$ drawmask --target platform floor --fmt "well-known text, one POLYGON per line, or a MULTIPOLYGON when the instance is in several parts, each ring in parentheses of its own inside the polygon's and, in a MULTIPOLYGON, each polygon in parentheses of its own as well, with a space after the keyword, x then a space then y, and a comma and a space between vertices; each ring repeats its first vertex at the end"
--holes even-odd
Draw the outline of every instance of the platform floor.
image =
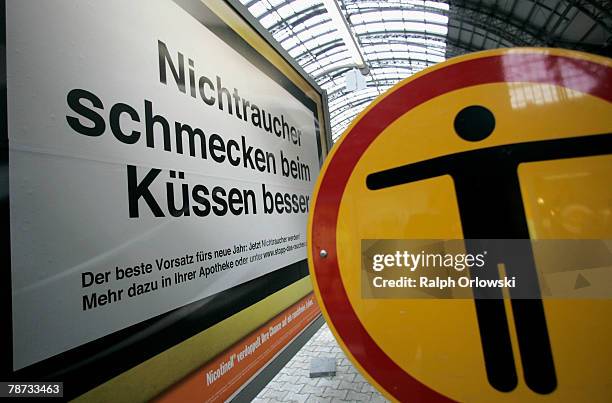
POLYGON ((327 325, 325 323, 317 332, 257 396, 252 402, 258 403, 279 402, 384 402, 388 401, 360 375, 338 345, 327 325), (336 377, 309 378, 310 361, 314 357, 336 357, 336 377))

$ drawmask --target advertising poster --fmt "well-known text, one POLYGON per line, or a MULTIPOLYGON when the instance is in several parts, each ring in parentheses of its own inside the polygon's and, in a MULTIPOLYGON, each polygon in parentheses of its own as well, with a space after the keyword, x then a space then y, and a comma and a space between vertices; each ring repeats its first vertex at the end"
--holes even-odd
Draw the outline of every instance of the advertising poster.
POLYGON ((257 280, 288 270, 306 258, 306 226, 313 184, 319 171, 318 119, 315 103, 231 31, 224 34, 214 15, 201 4, 202 15, 174 1, 56 1, 50 2, 6 2, 7 122, 9 156, 11 292, 12 304, 12 369, 16 371, 208 298, 228 296, 237 286, 255 284, 246 300, 257 301, 257 280))

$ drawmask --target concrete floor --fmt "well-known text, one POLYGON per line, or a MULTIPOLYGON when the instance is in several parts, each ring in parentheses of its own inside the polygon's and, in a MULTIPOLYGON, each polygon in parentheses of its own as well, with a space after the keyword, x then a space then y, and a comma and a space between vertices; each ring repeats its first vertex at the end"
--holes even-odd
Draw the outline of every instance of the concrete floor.
POLYGON ((253 402, 257 403, 280 402, 384 402, 388 401, 360 375, 338 345, 327 325, 326 323, 319 330, 256 397, 253 402), (313 357, 336 358, 336 375, 332 377, 309 378, 310 362, 313 357))

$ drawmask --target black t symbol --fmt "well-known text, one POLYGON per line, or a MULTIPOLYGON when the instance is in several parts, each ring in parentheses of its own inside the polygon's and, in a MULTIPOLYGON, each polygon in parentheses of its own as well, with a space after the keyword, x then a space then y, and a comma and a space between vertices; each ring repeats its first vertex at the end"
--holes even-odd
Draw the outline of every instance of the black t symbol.
MULTIPOLYGON (((468 250, 482 250, 482 246, 470 240, 503 239, 530 239, 517 170, 520 163, 607 154, 612 153, 612 133, 586 136, 508 144, 452 154, 406 165, 370 174, 366 179, 367 188, 376 190, 450 174, 454 182, 463 232, 468 250)), ((506 259, 504 263, 507 275, 516 277, 533 288, 510 291, 511 303, 525 381, 529 388, 540 394, 547 394, 555 390, 557 382, 543 304, 540 298, 537 275, 530 244, 526 242, 527 253, 520 254, 529 258, 506 259)), ((488 380, 493 387, 501 391, 511 391, 518 385, 517 376, 502 291, 498 289, 473 289, 475 305, 488 380)), ((468 141, 480 141, 491 135, 495 128, 495 118, 492 112, 483 106, 473 105, 465 108, 457 114, 454 123, 455 130, 460 137, 468 141)), ((498 277, 497 262, 489 256, 486 267, 479 270, 479 278, 488 275, 492 278, 498 277)))

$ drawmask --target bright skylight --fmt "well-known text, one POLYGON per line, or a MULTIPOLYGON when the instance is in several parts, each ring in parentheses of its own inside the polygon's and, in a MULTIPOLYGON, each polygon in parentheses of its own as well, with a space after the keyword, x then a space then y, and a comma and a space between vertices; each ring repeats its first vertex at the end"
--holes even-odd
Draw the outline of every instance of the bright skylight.
POLYGON ((363 110, 372 100, 399 81, 429 66, 444 60, 445 56, 449 5, 442 2, 410 0, 366 1, 360 0, 337 0, 360 46, 362 55, 370 68, 370 73, 366 78, 367 88, 359 91, 349 92, 345 90, 344 75, 354 64, 346 46, 337 31, 321 1, 293 0, 240 0, 248 9, 301 66, 327 91, 329 104, 333 141, 338 138, 357 114, 363 110))

